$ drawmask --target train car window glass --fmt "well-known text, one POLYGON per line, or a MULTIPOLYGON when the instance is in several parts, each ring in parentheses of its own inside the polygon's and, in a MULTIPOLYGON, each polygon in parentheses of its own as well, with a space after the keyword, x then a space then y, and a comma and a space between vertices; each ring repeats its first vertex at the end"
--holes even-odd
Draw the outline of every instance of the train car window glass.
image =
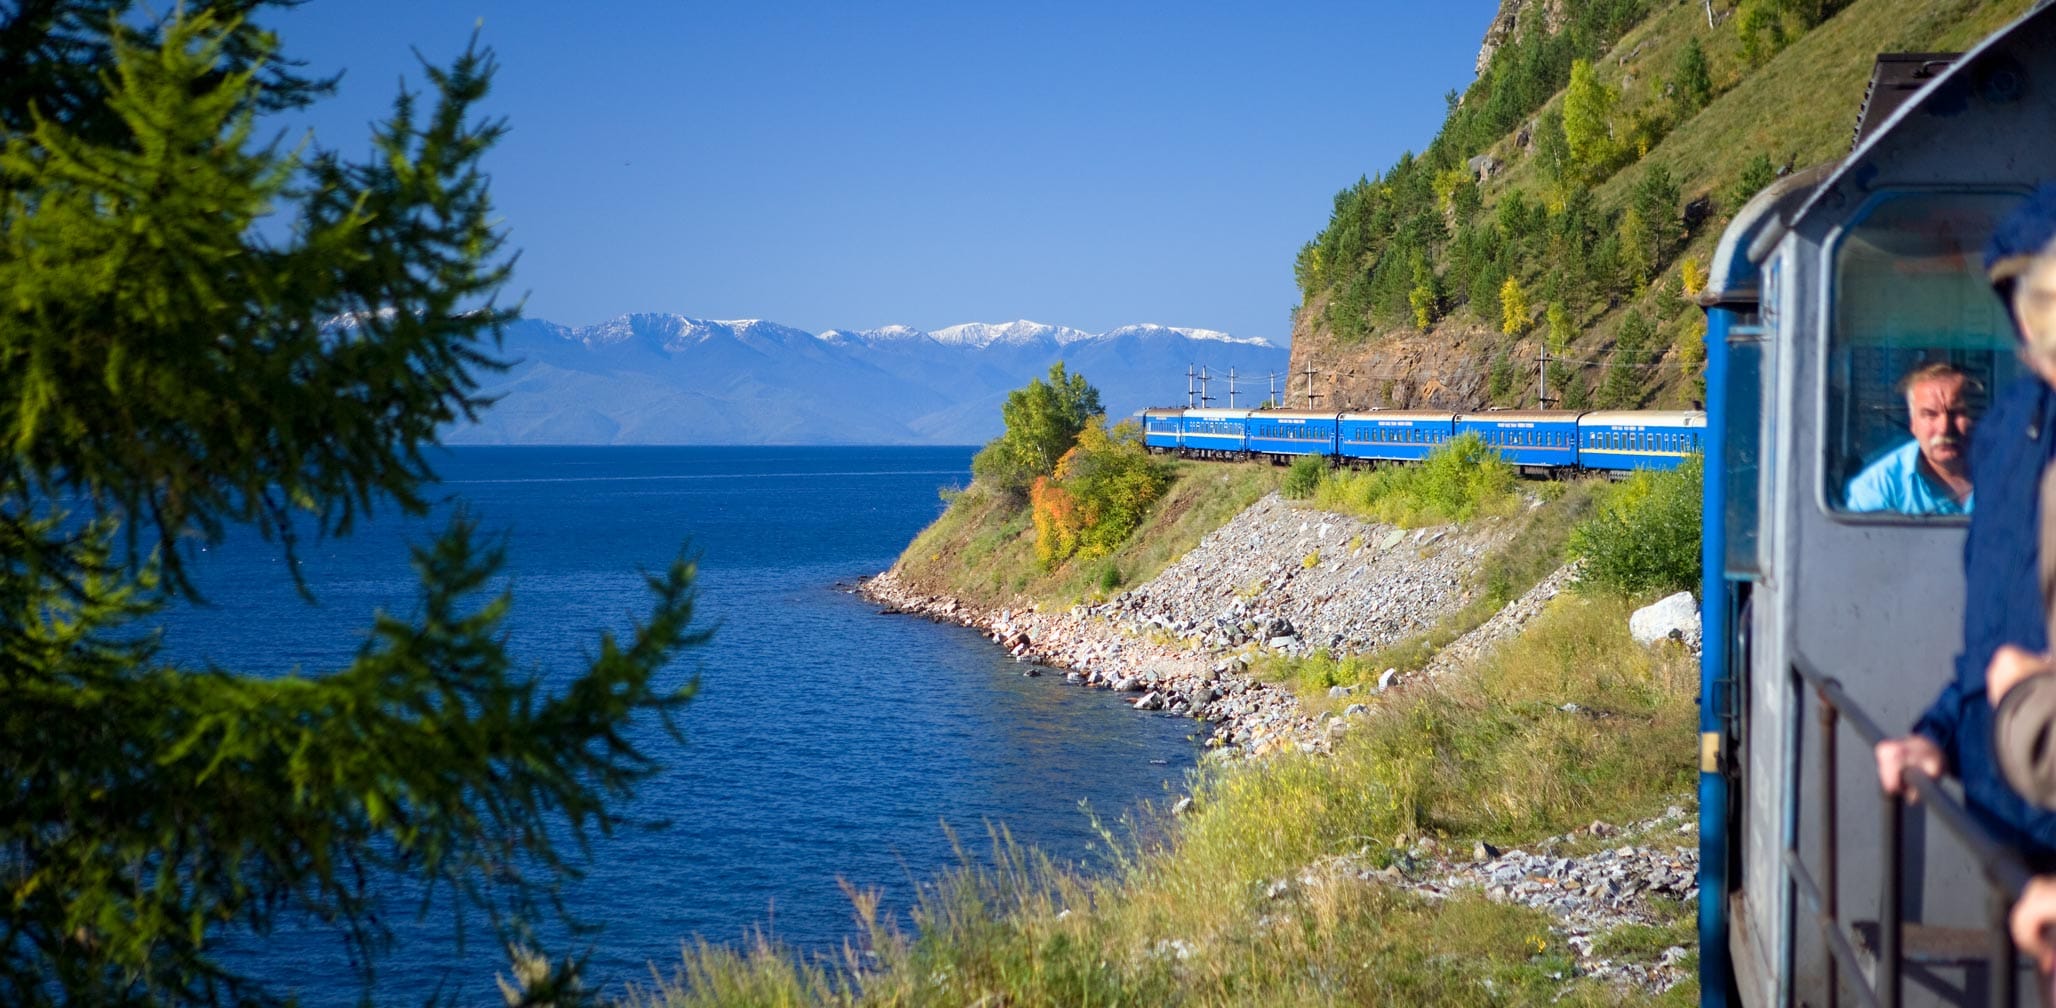
MULTIPOLYGON (((1725 441, 1724 460, 1707 460, 1724 464, 1725 499, 1721 518, 1725 532, 1724 574, 1729 577, 1751 577, 1761 573, 1758 549, 1760 454, 1762 423, 1762 376, 1765 353, 1765 330, 1756 312, 1738 313, 1722 308, 1709 313, 1709 336, 1725 334, 1721 344, 1726 360, 1726 376, 1719 416, 1723 424, 1725 441)), ((1767 285, 1763 295, 1768 299, 1774 293, 1767 285)))
POLYGON ((1903 379, 1923 367, 1948 364, 1968 379, 1934 378, 1952 385, 1974 421, 1992 390, 2018 373, 2011 326, 2004 308, 1992 292, 1982 266, 1982 250, 1994 227, 2020 198, 2007 192, 1903 191, 1876 195, 1832 241, 1831 319, 1824 370, 1825 384, 1821 499, 1837 512, 1960 518, 1965 506, 1934 467, 1962 465, 1963 444, 1938 444, 1934 452, 1916 443, 1903 379))

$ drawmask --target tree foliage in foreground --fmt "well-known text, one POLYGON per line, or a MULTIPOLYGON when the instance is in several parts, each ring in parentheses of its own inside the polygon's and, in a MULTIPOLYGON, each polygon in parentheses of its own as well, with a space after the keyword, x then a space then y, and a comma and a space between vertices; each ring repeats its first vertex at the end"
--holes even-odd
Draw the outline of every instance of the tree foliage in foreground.
POLYGON ((495 572, 500 559, 462 518, 414 555, 420 598, 411 618, 381 615, 347 668, 267 679, 165 662, 153 627, 169 606, 195 597, 181 553, 251 525, 291 560, 298 535, 340 535, 375 508, 420 514, 434 430, 479 408, 477 375, 495 365, 481 346, 512 314, 492 301, 507 272, 479 160, 501 131, 472 114, 491 77, 490 57, 474 51, 430 73, 429 95, 401 95, 362 162, 319 151, 301 157, 259 137, 265 114, 308 104, 325 85, 295 76, 257 20, 266 0, 194 0, 162 10, 115 0, 51 0, 0 8, 0 493, 0 888, 5 895, 0 1004, 271 1004, 284 996, 218 955, 230 933, 264 935, 291 919, 332 926, 366 980, 387 934, 380 884, 394 878, 482 913, 503 939, 546 911, 584 843, 612 828, 618 803, 655 765, 627 731, 632 717, 655 717, 669 730, 691 687, 659 685, 659 672, 690 642, 692 568, 682 560, 651 579, 651 615, 622 638, 602 637, 583 672, 552 693, 514 669, 495 572), (266 238, 256 226, 267 214, 292 222, 289 235, 266 238))
POLYGON ((1004 493, 1018 497, 1026 494, 1036 478, 1054 473, 1058 460, 1072 447, 1081 432, 1103 413, 1098 392, 1081 374, 1069 373, 1061 361, 1051 366, 1047 381, 1037 377, 1024 387, 1010 392, 1003 406, 1004 433, 984 447, 972 460, 973 477, 1004 493))

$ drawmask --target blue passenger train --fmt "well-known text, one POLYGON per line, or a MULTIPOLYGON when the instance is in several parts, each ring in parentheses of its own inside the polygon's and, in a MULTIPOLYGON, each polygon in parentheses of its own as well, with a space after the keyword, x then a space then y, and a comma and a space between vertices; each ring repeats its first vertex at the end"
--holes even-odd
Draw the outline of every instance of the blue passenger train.
POLYGON ((1457 435, 1474 434, 1524 472, 1545 476, 1585 470, 1616 471, 1674 468, 1690 455, 1702 451, 1707 414, 1696 411, 1623 411, 1599 412, 1498 410, 1470 413, 1400 410, 1330 413, 1306 411, 1153 408, 1143 411, 1144 443, 1150 451, 1196 458, 1229 459, 1267 458, 1277 463, 1314 455, 1347 465, 1419 461, 1457 435))

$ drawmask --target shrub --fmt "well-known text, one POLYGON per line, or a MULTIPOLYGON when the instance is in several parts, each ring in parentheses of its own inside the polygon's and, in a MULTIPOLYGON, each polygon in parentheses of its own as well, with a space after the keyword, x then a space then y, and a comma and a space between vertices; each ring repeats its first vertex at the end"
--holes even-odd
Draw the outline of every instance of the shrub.
POLYGON ((1700 575, 1702 457, 1694 455, 1676 470, 1662 473, 1641 471, 1619 486, 1599 514, 1573 531, 1570 546, 1572 555, 1584 561, 1579 586, 1629 596, 1660 594, 1696 589, 1700 575))
POLYGON ((1110 595, 1119 589, 1123 582, 1123 577, 1118 567, 1110 562, 1101 572, 1098 582, 1098 587, 1101 593, 1110 595))
POLYGON ((1053 475, 1036 478, 1030 492, 1038 558, 1050 568, 1074 555, 1088 559, 1109 555, 1140 524, 1145 513, 1170 484, 1169 472, 1143 448, 1137 426, 1127 421, 1109 431, 1097 420, 1079 432, 1075 446, 1061 456, 1053 475))
POLYGON ((1327 473, 1327 461, 1319 456, 1308 455, 1300 457, 1293 462, 1281 487, 1281 494, 1288 499, 1305 499, 1313 496, 1327 473))
POLYGON ((1514 469, 1476 435, 1469 434, 1450 440, 1417 466, 1395 466, 1329 479, 1318 488, 1314 501, 1323 507, 1409 528, 1470 519, 1479 515, 1508 513, 1514 508, 1514 469))

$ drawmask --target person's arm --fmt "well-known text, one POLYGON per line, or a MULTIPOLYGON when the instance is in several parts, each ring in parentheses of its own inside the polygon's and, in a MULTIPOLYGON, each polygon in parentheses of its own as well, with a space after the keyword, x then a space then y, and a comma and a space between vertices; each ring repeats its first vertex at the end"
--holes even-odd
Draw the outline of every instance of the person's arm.
POLYGON ((1873 748, 1882 790, 1888 794, 1905 794, 1908 801, 1916 800, 1916 796, 1906 789, 1903 776, 1904 769, 1911 765, 1935 780, 1954 769, 1954 762, 1950 755, 1961 717, 1962 692, 1957 681, 1951 680, 1907 735, 1883 740, 1873 748))

